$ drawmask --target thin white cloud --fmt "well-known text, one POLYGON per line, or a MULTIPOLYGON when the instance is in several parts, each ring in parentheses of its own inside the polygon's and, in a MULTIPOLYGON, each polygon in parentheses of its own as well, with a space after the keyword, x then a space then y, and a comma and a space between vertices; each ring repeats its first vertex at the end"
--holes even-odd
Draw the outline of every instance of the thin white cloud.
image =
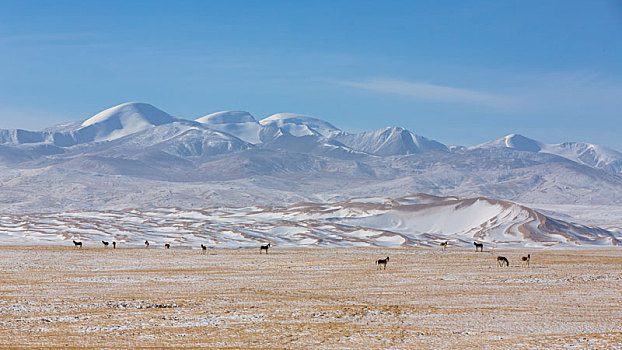
POLYGON ((363 89, 388 94, 407 96, 415 98, 439 102, 456 103, 460 103, 489 106, 500 108, 513 104, 514 101, 510 98, 478 91, 418 82, 413 82, 383 78, 374 78, 362 81, 348 81, 340 80, 331 82, 338 85, 363 89))

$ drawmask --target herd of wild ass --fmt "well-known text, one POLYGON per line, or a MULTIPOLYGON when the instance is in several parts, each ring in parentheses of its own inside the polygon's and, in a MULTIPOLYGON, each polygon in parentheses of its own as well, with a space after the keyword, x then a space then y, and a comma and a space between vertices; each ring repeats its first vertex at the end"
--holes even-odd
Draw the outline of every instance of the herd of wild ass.
MULTIPOLYGON (((390 258, 386 257, 385 259, 380 259, 376 260, 377 270, 386 270, 386 268, 390 258)), ((497 256, 496 260, 500 267, 504 266, 509 267, 509 260, 505 257, 501 256, 497 256)), ((530 259, 530 253, 526 256, 521 257, 521 266, 525 266, 529 267, 530 259)), ((483 243, 474 242, 475 248, 475 252, 483 252, 483 243)), ((269 242, 267 245, 261 245, 259 251, 260 255, 265 249, 265 253, 268 254, 268 249, 272 246, 269 242)), ((446 251, 449 241, 445 241, 440 243, 441 249, 442 251, 446 251)), ((83 244, 81 241, 77 241, 73 240, 74 246, 77 248, 82 248, 83 244)), ((207 246, 201 244, 201 254, 206 254, 207 250, 207 246)), ((105 241, 101 241, 104 247, 109 247, 110 242, 105 241)), ((144 240, 145 248, 149 248, 150 244, 148 240, 144 240)), ((165 242, 164 247, 166 249, 170 249, 170 244, 165 242)), ((117 243, 113 240, 112 245, 113 249, 115 249, 117 243)))

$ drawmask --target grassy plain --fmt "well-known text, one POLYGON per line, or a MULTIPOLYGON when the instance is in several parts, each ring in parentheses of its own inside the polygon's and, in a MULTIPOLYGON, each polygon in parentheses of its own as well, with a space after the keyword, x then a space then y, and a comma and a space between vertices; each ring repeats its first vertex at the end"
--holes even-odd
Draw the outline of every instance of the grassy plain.
POLYGON ((529 252, 489 252, 398 249, 329 249, 273 250, 260 256, 259 250, 209 250, 206 255, 191 249, 115 249, 48 246, 3 246, 0 250, 0 348, 32 347, 37 348, 248 348, 377 349, 555 348, 562 347, 622 349, 622 250, 576 251, 531 251, 531 267, 522 267, 519 258, 529 252), (377 271, 374 260, 391 256, 386 271, 377 271), (509 257, 510 267, 498 267, 495 259, 498 254, 509 257))

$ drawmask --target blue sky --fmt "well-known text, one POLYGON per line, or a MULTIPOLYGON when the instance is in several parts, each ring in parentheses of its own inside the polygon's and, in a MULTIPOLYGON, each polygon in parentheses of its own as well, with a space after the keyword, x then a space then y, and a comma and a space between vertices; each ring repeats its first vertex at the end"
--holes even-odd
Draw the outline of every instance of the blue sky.
POLYGON ((449 144, 473 145, 514 132, 549 143, 584 140, 622 150, 622 1, 162 1, 0 1, 0 128, 24 128, 36 131, 61 122, 85 119, 104 109, 128 101, 148 102, 174 115, 192 119, 220 110, 249 110, 258 120, 276 112, 293 112, 316 116, 348 131, 370 130, 387 126, 402 126, 416 133, 449 144))

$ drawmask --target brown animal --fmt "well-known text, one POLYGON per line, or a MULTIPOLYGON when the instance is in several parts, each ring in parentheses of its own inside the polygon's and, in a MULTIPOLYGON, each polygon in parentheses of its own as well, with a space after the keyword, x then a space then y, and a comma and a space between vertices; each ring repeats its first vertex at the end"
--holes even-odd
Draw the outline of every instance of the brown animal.
POLYGON ((165 249, 170 249, 170 244, 169 243, 165 243, 164 247, 165 245, 165 249))
POLYGON ((148 248, 149 247, 149 243, 147 239, 145 242, 145 247, 148 248))
POLYGON ((387 259, 378 259, 376 262, 377 266, 377 270, 381 269, 381 266, 383 266, 383 269, 386 270, 386 267, 389 261, 389 257, 385 258, 387 259))
POLYGON ((77 241, 73 240, 74 246, 77 248, 82 248, 82 243, 81 241, 77 241))
POLYGON ((506 264, 506 266, 509 266, 509 262, 507 258, 505 257, 500 256, 496 258, 498 259, 497 260, 498 264, 500 267, 504 265, 502 264, 506 264))
POLYGON ((447 241, 440 243, 441 248, 442 246, 442 251, 445 251, 448 244, 448 241, 447 241))
POLYGON ((201 244, 202 251, 201 254, 206 254, 207 247, 205 245, 201 244))
POLYGON ((264 245, 260 246, 260 255, 263 250, 267 251, 266 252, 266 254, 268 254, 268 250, 271 246, 271 244, 269 243, 266 245, 264 245))
POLYGON ((114 241, 112 242, 113 248, 114 249, 116 249, 116 241, 114 241))
POLYGON ((475 248, 477 253, 478 249, 482 252, 483 252, 483 243, 480 243, 474 242, 475 248))
POLYGON ((529 267, 530 259, 530 254, 526 255, 528 256, 523 256, 521 259, 521 264, 526 264, 528 268, 529 267))
POLYGON ((103 245, 106 247, 108 247, 109 243, 110 242, 104 241, 102 241, 103 245))

